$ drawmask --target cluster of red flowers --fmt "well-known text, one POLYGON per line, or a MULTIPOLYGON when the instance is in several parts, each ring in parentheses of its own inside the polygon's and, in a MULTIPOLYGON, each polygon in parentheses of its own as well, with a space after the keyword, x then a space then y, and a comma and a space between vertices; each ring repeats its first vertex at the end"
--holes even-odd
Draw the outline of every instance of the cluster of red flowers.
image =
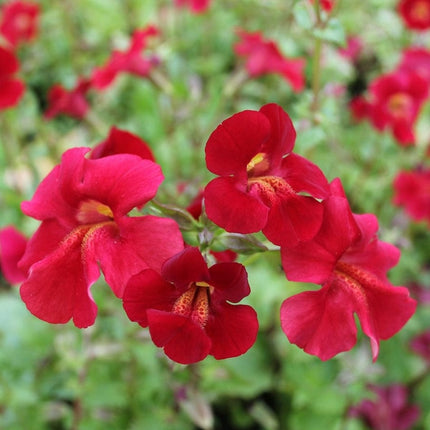
POLYGON ((79 78, 74 88, 69 90, 65 88, 60 84, 55 84, 50 90, 48 94, 48 107, 45 113, 45 118, 50 119, 60 114, 64 114, 79 119, 84 118, 89 110, 89 105, 87 99, 87 94, 90 89, 104 90, 113 84, 116 77, 121 73, 126 73, 142 77, 147 77, 154 66, 158 64, 158 58, 151 56, 147 57, 142 53, 147 45, 147 39, 158 34, 158 29, 153 26, 148 27, 134 31, 130 43, 129 48, 123 51, 114 50, 108 60, 103 66, 94 68, 91 77, 83 77, 79 78))
POLYGON ((17 58, 16 51, 20 44, 29 42, 35 38, 37 31, 39 9, 36 3, 15 0, 4 4, 0 7, 0 110, 12 107, 16 105, 24 94, 25 89, 25 85, 20 79, 15 76, 19 69, 19 62, 17 58), (2 39, 5 44, 1 43, 2 39))
MULTIPOLYGON (((128 132, 113 127, 107 139, 94 148, 76 148, 66 151, 61 161, 41 183, 31 200, 22 204, 23 213, 41 221, 41 225, 28 242, 8 228, 1 235, 2 269, 12 282, 22 282, 20 294, 28 309, 36 316, 50 323, 67 323, 71 318, 77 327, 88 327, 94 323, 98 310, 89 290, 102 272, 106 281, 116 296, 123 300, 124 308, 130 319, 149 329, 151 338, 173 360, 186 364, 202 360, 209 354, 219 359, 241 355, 254 344, 258 329, 257 313, 249 306, 236 304, 251 292, 244 266, 227 257, 208 267, 214 255, 186 245, 176 222, 172 219, 148 215, 130 216, 132 208, 141 208, 154 197, 163 177, 150 149, 142 140, 128 132), (17 238, 17 249, 13 250, 11 233, 17 238)), ((202 196, 208 218, 228 232, 238 234, 263 233, 269 241, 280 247, 283 266, 287 279, 323 285, 319 291, 306 291, 286 299, 281 308, 281 325, 289 340, 309 353, 326 360, 343 351, 351 349, 356 341, 355 312, 371 342, 373 358, 377 359, 379 340, 394 336, 414 313, 416 304, 405 287, 395 287, 389 283, 385 273, 398 262, 399 252, 394 246, 380 241, 377 236, 378 223, 374 215, 353 215, 338 178, 329 184, 320 169, 308 160, 294 153, 296 132, 288 114, 279 105, 267 104, 258 111, 242 111, 227 119, 214 130, 206 143, 206 160, 209 170, 219 176, 208 183, 192 209, 197 217, 202 209, 202 196)))

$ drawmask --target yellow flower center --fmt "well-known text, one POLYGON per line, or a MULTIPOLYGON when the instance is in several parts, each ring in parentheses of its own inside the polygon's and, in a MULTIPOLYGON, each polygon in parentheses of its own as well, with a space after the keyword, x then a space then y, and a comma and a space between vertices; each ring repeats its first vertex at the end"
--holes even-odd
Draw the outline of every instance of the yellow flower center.
POLYGON ((396 118, 408 118, 411 106, 411 97, 404 93, 396 93, 389 98, 388 103, 388 108, 391 114, 396 118))
POLYGON ((419 0, 412 4, 410 11, 410 17, 414 20, 420 22, 427 23, 430 19, 430 3, 427 1, 423 0, 419 0))
POLYGON ((88 199, 81 202, 77 211, 76 218, 80 224, 95 224, 108 221, 113 221, 114 217, 113 213, 110 207, 104 204, 92 199, 88 199))

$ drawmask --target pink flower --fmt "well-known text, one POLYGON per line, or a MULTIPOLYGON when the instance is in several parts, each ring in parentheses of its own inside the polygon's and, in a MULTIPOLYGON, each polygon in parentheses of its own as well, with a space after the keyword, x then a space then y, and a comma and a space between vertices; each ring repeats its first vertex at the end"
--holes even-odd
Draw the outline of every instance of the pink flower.
POLYGON ((45 119, 51 119, 61 114, 80 119, 84 118, 90 108, 85 96, 90 88, 91 82, 87 79, 81 78, 73 89, 69 90, 65 89, 62 85, 58 84, 54 85, 49 91, 48 96, 48 106, 44 114, 45 119))
POLYGON ((248 110, 238 113, 227 119, 211 134, 206 145, 206 161, 208 169, 219 177, 212 180, 206 187, 204 192, 205 206, 208 217, 216 224, 230 232, 243 233, 252 233, 262 230, 268 239, 278 245, 293 246, 300 241, 311 239, 319 230, 323 216, 323 206, 314 198, 323 199, 328 195, 328 184, 323 174, 317 166, 300 156, 292 153, 296 135, 295 129, 288 115, 277 104, 267 104, 258 111, 248 110), (302 195, 303 191, 313 197, 302 195))
POLYGON ((218 359, 233 357, 243 354, 254 344, 258 330, 258 323, 256 313, 249 305, 233 305, 228 302, 236 303, 248 295, 250 291, 245 268, 239 263, 219 263, 208 268, 205 261, 197 248, 188 248, 165 262, 161 270, 161 275, 153 270, 145 270, 130 279, 125 290, 123 300, 125 310, 129 318, 144 327, 148 326, 152 340, 159 347, 163 347, 167 356, 176 362, 188 364, 203 360, 208 354, 218 359))
POLYGON ((368 387, 378 396, 375 400, 364 399, 359 405, 352 408, 349 415, 362 419, 369 429, 378 430, 406 430, 411 429, 420 416, 420 410, 417 406, 408 403, 409 394, 406 387, 398 384, 383 387, 373 386, 368 387))
POLYGON ((234 47, 235 53, 246 58, 246 68, 250 76, 255 77, 271 73, 279 73, 288 81, 295 91, 299 91, 303 90, 305 84, 304 73, 305 60, 303 58, 291 59, 282 55, 275 42, 269 39, 264 39, 260 32, 251 33, 239 29, 238 34, 241 39, 234 47))
POLYGON ((424 78, 430 86, 430 51, 425 49, 421 47, 411 47, 403 52, 402 59, 397 69, 418 74, 424 78))
POLYGON ((153 66, 157 64, 158 60, 154 57, 146 57, 142 55, 142 51, 146 47, 147 39, 158 34, 158 29, 152 26, 149 26, 141 30, 136 30, 133 34, 130 46, 126 51, 113 51, 110 58, 104 66, 94 69, 92 77, 92 83, 96 89, 103 90, 112 84, 118 74, 122 72, 126 72, 141 77, 147 77, 153 66))
POLYGON ((349 36, 347 39, 347 46, 344 48, 339 49, 339 53, 345 58, 351 61, 352 62, 356 60, 360 55, 363 49, 363 43, 360 37, 358 36, 349 36))
POLYGON ((0 264, 1 272, 6 280, 10 283, 13 284, 19 283, 25 280, 27 276, 26 272, 18 268, 18 262, 23 255, 27 244, 27 240, 14 226, 8 226, 0 229, 0 264))
POLYGON ((396 205, 404 207, 407 213, 413 220, 418 221, 425 220, 430 227, 430 169, 422 167, 410 172, 405 171, 401 171, 396 177, 393 184, 395 192, 393 203, 396 205))
POLYGON ((373 81, 370 87, 370 98, 368 106, 368 115, 374 126, 381 131, 387 128, 391 129, 394 136, 401 145, 411 145, 415 143, 415 137, 413 127, 422 106, 429 94, 428 82, 419 74, 400 70, 389 74, 381 76, 373 81))
POLYGON ((113 126, 110 131, 108 138, 96 146, 90 153, 90 158, 93 159, 101 158, 106 156, 118 154, 124 154, 124 153, 137 155, 144 159, 155 161, 155 159, 149 146, 142 139, 128 131, 121 130, 113 126))
POLYGON ((1 9, 0 34, 14 47, 18 45, 21 42, 29 42, 36 36, 38 23, 39 9, 38 5, 36 3, 24 1, 16 0, 14 1, 10 1, 4 4, 1 9))
POLYGON ((332 181, 331 187, 332 195, 324 201, 325 210, 323 223, 320 230, 312 241, 300 243, 294 248, 281 248, 282 264, 288 279, 293 281, 310 282, 322 285, 321 290, 304 292, 293 296, 284 301, 281 308, 281 326, 289 340, 300 347, 306 352, 317 356, 322 360, 327 360, 339 353, 351 349, 356 342, 356 326, 353 313, 357 313, 364 333, 370 338, 374 361, 378 355, 380 339, 388 339, 398 332, 413 314, 417 303, 409 297, 408 290, 404 287, 395 287, 390 284, 386 275, 387 270, 396 265, 399 258, 399 251, 392 245, 379 241, 376 235, 379 223, 372 214, 358 215, 352 214, 339 179, 332 181))
POLYGON ((424 360, 430 364, 430 329, 421 333, 413 338, 410 343, 410 347, 413 351, 421 356, 424 360))
POLYGON ((174 0, 175 5, 178 7, 187 7, 194 13, 201 13, 207 10, 210 4, 210 0, 174 0))
POLYGON ((398 4, 398 11, 407 27, 412 30, 422 31, 426 30, 430 28, 430 0, 400 0, 398 4))
POLYGON ((0 110, 1 110, 15 106, 19 101, 23 95, 25 90, 25 85, 13 76, 19 70, 19 64, 14 54, 10 51, 0 46, 0 110))
POLYGON ((133 208, 142 206, 154 196, 163 178, 160 167, 151 161, 129 154, 119 154, 91 160, 84 157, 90 148, 74 148, 64 153, 62 160, 40 184, 31 200, 22 204, 22 209, 25 214, 43 222, 30 240, 19 266, 24 270, 29 270, 29 278, 21 285, 21 297, 32 314, 50 323, 65 323, 72 318, 75 325, 82 328, 92 325, 96 317, 97 309, 89 289, 99 276, 100 269, 116 296, 121 297, 126 283, 131 276, 148 267, 158 271, 166 259, 183 249, 183 241, 177 225, 173 220, 150 216, 133 217, 127 215, 133 208))

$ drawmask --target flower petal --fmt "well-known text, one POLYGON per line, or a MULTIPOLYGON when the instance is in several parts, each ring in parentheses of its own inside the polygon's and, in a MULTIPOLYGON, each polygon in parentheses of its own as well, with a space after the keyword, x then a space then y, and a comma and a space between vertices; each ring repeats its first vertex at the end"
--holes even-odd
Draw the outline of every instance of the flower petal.
POLYGON ((177 297, 177 294, 173 285, 167 282, 155 271, 151 269, 147 269, 131 277, 124 291, 123 298, 123 306, 130 320, 138 322, 141 326, 146 327, 148 324, 146 313, 147 309, 155 309, 165 311, 171 311, 173 304, 177 297))
POLYGON ((7 281, 13 284, 21 282, 25 280, 27 276, 26 270, 18 269, 18 262, 23 255, 27 244, 27 238, 13 226, 6 226, 0 230, 0 262, 1 272, 7 281))
POLYGON ((209 353, 217 359, 222 359, 239 356, 245 353, 255 342, 258 331, 258 323, 256 311, 252 307, 245 305, 233 305, 226 303, 210 310, 212 312, 205 329, 207 334, 213 343, 209 353))
POLYGON ((198 248, 191 247, 185 249, 181 252, 168 259, 163 265, 161 271, 163 278, 175 284, 177 288, 181 291, 188 288, 190 283, 201 281, 209 282, 209 272, 205 261, 198 248))
POLYGON ((203 360, 209 353, 211 346, 211 341, 203 329, 189 318, 167 312, 157 310, 149 309, 147 313, 149 328, 152 340, 158 346, 164 348, 164 351, 168 357, 177 362, 183 364, 191 364, 203 360))
POLYGON ((285 300, 281 307, 281 326, 289 341, 303 349, 307 353, 318 356, 322 360, 327 360, 339 353, 351 349, 356 342, 356 327, 353 315, 353 302, 343 289, 327 285, 317 291, 307 291, 293 296, 285 300))
POLYGON ((265 205, 257 198, 237 188, 235 182, 235 178, 228 178, 223 177, 212 180, 206 187, 204 193, 206 211, 209 219, 221 227, 230 232, 245 233, 252 233, 260 230, 266 225, 269 208, 265 205))
POLYGON ((255 155, 261 152, 262 145, 266 142, 270 135, 270 123, 265 115, 256 111, 246 110, 235 114, 221 123, 212 133, 207 141, 205 150, 207 167, 212 172, 218 175, 227 176, 241 171, 246 172, 247 165, 255 155))

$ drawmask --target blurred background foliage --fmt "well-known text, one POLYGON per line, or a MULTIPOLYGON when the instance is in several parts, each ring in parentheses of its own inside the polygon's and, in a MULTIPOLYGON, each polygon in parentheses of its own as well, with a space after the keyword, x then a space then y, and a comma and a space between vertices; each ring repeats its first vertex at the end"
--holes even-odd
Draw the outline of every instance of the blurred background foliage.
MULTIPOLYGON (((106 138, 111 124, 133 132, 149 143, 166 177, 157 200, 184 208, 211 176, 204 165, 204 145, 210 133, 225 118, 243 109, 257 109, 269 102, 279 103, 291 116, 298 132, 295 150, 320 166, 329 180, 340 176, 355 213, 375 212, 380 222, 380 238, 402 248, 401 262, 390 272, 393 285, 430 285, 430 234, 425 223, 411 223, 400 209, 391 205, 393 178, 400 169, 413 167, 422 160, 429 138, 429 105, 424 110, 417 125, 418 145, 406 149, 397 145, 391 135, 378 133, 367 123, 354 123, 347 108, 350 92, 359 79, 366 82, 397 65, 403 48, 426 36, 409 34, 403 27, 392 0, 338 1, 331 23, 321 35, 314 31, 308 0, 213 0, 209 10, 199 16, 173 6, 172 0, 40 0, 40 31, 34 42, 20 48, 21 74, 28 87, 21 104, 0 114, 0 167, 4 179, 0 182, 1 226, 13 224, 30 236, 38 224, 21 213, 20 202, 31 197, 39 181, 57 164, 63 151, 74 146, 93 146, 106 138), (71 89, 80 76, 89 76, 93 68, 105 62, 113 48, 125 47, 133 30, 152 23, 162 32, 150 42, 149 50, 162 60, 149 80, 126 75, 120 76, 107 91, 90 93, 91 113, 82 122, 62 115, 50 121, 42 119, 49 87, 58 82, 71 89), (296 94, 278 74, 243 80, 244 63, 233 52, 237 28, 260 32, 277 42, 284 55, 305 57, 307 84, 305 91, 296 94), (350 34, 362 37, 369 63, 360 71, 338 53, 350 34), (312 86, 315 41, 323 41, 319 73, 320 87, 317 106, 312 86), (178 192, 178 184, 187 184, 183 193, 178 192), (346 93, 337 93, 337 86, 347 88, 346 93)), ((19 298, 18 290, 2 281, 0 295, 0 428, 11 430, 34 429, 179 429, 316 429, 363 430, 364 424, 348 416, 349 407, 370 395, 367 384, 410 383, 426 369, 424 363, 408 349, 410 337, 430 326, 429 307, 419 307, 415 316, 400 333, 382 344, 378 362, 372 363, 368 339, 360 339, 357 347, 325 363, 289 344, 279 326, 279 306, 284 299, 303 290, 305 285, 288 282, 282 272, 278 254, 271 252, 253 258, 245 257, 252 293, 245 301, 258 311, 261 328, 257 343, 246 355, 220 362, 210 358, 188 367, 172 363, 152 343, 147 332, 126 319, 120 303, 101 280, 92 289, 100 311, 95 326, 81 331, 70 324, 54 327, 31 316, 19 298)), ((415 392, 413 400, 423 411, 417 429, 430 429, 430 378, 426 378, 415 392)))

